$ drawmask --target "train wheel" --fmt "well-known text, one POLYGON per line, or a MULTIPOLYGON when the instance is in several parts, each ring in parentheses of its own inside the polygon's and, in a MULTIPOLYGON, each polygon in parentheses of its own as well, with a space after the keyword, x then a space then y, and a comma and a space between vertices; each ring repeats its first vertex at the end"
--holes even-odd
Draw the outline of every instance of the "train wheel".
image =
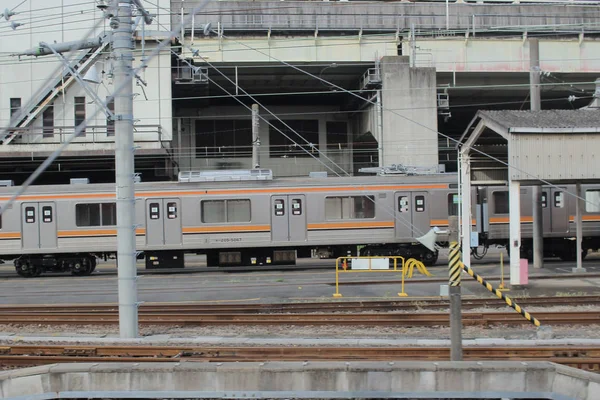
POLYGON ((16 271, 19 276, 27 278, 33 277, 33 275, 28 262, 24 262, 17 265, 15 267, 16 271))
POLYGON ((71 271, 72 275, 77 276, 84 276, 88 274, 87 269, 82 261, 83 260, 76 260, 75 262, 71 264, 71 271))
POLYGON ((421 255, 421 260, 426 266, 430 266, 434 265, 437 261, 439 256, 439 251, 438 251, 433 252, 429 251, 422 254, 421 255))

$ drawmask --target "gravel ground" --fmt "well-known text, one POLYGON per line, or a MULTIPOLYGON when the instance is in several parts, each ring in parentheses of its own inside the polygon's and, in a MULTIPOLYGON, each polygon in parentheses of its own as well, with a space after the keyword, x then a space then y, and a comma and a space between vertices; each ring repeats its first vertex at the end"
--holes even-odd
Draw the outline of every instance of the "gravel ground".
MULTIPOLYGON (((309 326, 288 325, 284 326, 239 326, 235 325, 215 326, 181 326, 141 325, 140 336, 165 335, 181 338, 194 338, 200 336, 211 336, 237 338, 342 338, 410 339, 414 338, 425 339, 450 339, 450 327, 407 327, 309 326)), ((30 336, 40 335, 47 336, 77 336, 81 335, 102 336, 116 336, 119 332, 117 325, 92 326, 88 325, 77 326, 71 325, 34 325, 0 324, 0 332, 13 333, 17 336, 23 335, 30 336)), ((496 325, 488 327, 463 327, 463 339, 490 338, 521 339, 536 339, 538 328, 528 324, 520 326, 510 326, 496 325)), ((600 325, 561 325, 552 327, 553 338, 579 338, 600 339, 600 325)), ((532 307, 527 309, 534 317, 536 311, 558 312, 581 311, 600 311, 600 306, 571 307, 561 306, 559 307, 532 307)), ((481 308, 465 312, 490 312, 507 311, 507 308, 481 308)), ((418 313, 440 312, 433 310, 423 310, 418 313)), ((81 337, 83 343, 86 338, 81 337)))

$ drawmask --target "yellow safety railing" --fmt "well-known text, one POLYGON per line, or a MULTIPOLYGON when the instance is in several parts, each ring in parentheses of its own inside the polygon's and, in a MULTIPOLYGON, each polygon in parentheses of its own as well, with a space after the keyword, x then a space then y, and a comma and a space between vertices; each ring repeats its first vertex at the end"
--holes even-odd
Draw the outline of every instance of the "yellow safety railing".
MULTIPOLYGON (((332 297, 338 298, 343 296, 339 291, 339 273, 348 273, 381 272, 383 273, 388 272, 397 272, 401 271, 402 278, 401 285, 401 292, 397 295, 401 297, 405 297, 409 296, 405 292, 404 288, 405 282, 404 282, 407 272, 405 258, 401 256, 345 256, 336 258, 336 263, 335 284, 336 290, 332 297), (393 269, 371 269, 371 265, 369 262, 369 269, 349 270, 347 265, 347 261, 353 259, 384 259, 393 260, 393 269), (399 271, 398 267, 398 260, 402 260, 401 268, 399 271), (342 261, 342 268, 340 271, 340 261, 342 261)), ((413 259, 409 259, 411 262, 413 259)), ((412 269, 411 274, 412 276, 412 269)))

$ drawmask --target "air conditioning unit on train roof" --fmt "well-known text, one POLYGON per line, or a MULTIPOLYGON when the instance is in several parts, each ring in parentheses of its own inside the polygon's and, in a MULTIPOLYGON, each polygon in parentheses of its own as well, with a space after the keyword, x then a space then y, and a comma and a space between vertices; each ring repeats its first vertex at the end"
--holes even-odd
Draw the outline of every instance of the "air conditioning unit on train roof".
POLYGON ((268 169, 253 169, 249 170, 217 170, 195 171, 181 171, 178 175, 178 181, 182 183, 189 182, 215 182, 240 181, 273 180, 273 175, 272 170, 268 169))

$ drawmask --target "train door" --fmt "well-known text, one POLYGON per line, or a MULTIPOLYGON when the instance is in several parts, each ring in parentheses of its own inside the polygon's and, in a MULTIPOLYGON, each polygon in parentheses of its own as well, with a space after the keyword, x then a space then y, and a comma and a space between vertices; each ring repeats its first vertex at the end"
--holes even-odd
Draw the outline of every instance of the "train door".
POLYGON ((306 241, 306 204, 304 195, 280 195, 271 197, 271 233, 273 242, 302 241, 306 241))
POLYGON ((427 203, 427 192, 412 192, 412 199, 413 203, 412 212, 412 237, 419 237, 427 233, 430 229, 430 225, 429 206, 427 203))
POLYGON ((428 205, 426 204, 427 192, 396 192, 395 195, 395 230, 396 238, 412 238, 421 236, 428 232, 430 228, 430 223, 428 205))
POLYGON ((408 238, 412 237, 412 198, 410 192, 397 192, 395 195, 395 234, 396 238, 408 238))
POLYGON ((551 220, 552 216, 552 212, 553 207, 549 201, 550 197, 550 189, 542 189, 542 197, 541 201, 542 205, 543 225, 544 234, 552 232, 551 220))
POLYGON ((551 188, 550 191, 551 192, 549 208, 551 208, 551 232, 556 233, 562 232, 565 233, 569 231, 569 219, 566 195, 564 188, 551 188))
POLYGON ((150 246, 177 245, 182 245, 182 235, 180 199, 146 199, 146 244, 150 246))
POLYGON ((57 243, 56 206, 54 202, 38 202, 33 203, 22 203, 22 249, 56 249, 57 243))

